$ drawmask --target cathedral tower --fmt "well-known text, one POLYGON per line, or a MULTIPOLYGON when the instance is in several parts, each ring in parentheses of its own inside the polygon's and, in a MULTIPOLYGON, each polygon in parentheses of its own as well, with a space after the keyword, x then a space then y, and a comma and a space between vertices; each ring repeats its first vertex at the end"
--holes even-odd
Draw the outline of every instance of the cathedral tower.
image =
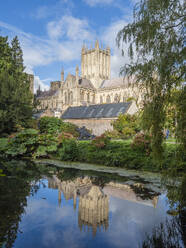
POLYGON ((110 48, 105 49, 105 50, 100 48, 97 40, 95 43, 95 48, 93 49, 87 49, 83 44, 81 55, 81 66, 82 78, 85 78, 90 79, 93 84, 95 88, 99 88, 100 85, 103 80, 110 79, 110 48))

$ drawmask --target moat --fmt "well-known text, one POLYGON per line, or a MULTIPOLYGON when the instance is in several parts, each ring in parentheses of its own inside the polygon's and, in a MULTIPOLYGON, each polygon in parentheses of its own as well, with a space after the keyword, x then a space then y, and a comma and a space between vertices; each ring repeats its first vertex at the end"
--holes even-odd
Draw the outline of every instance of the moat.
POLYGON ((183 192, 181 198, 174 199, 176 193, 180 192, 180 180, 162 179, 161 175, 153 174, 149 174, 142 176, 137 173, 130 174, 126 171, 121 175, 105 172, 98 172, 90 170, 81 170, 69 168, 62 168, 40 164, 36 165, 22 161, 14 161, 2 164, 0 180, 0 247, 30 248, 51 247, 55 248, 62 247, 111 247, 124 247, 128 248, 143 247, 184 247, 185 229, 185 201, 183 192), (156 240, 158 246, 153 246, 153 240, 156 240), (174 193, 171 190, 174 186, 174 193))

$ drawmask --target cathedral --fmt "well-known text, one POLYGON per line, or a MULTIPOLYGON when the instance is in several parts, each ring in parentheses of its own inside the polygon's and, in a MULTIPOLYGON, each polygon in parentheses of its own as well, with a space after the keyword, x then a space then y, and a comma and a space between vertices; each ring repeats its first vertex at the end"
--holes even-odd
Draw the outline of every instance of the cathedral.
MULTIPOLYGON (((115 118, 121 113, 127 113, 134 114, 137 110, 136 101, 140 102, 140 96, 138 88, 136 87, 134 78, 123 77, 117 78, 111 78, 110 66, 111 60, 111 52, 109 46, 105 49, 101 49, 97 40, 94 48, 89 49, 83 45, 81 52, 81 75, 77 65, 74 75, 70 73, 64 79, 64 70, 61 71, 61 81, 54 81, 50 83, 50 89, 46 91, 37 90, 36 98, 40 103, 39 110, 42 110, 43 115, 47 115, 61 117, 70 121, 79 126, 82 126, 82 122, 77 119, 98 119, 109 117, 115 118), (128 105, 129 99, 133 99, 132 103, 128 105), (87 116, 81 114, 87 112, 87 116), (77 123, 73 121, 77 120, 77 123), (116 113, 114 117, 114 113, 116 113)), ((91 125, 84 124, 89 128, 92 129, 96 123, 91 122, 91 125)), ((103 130, 102 129, 94 134, 101 134, 103 130)), ((104 128, 106 130, 108 126, 107 124, 104 128)))
POLYGON ((138 91, 133 84, 133 79, 129 79, 128 77, 122 78, 110 78, 110 60, 111 54, 109 46, 105 50, 100 48, 97 40, 94 49, 88 49, 84 46, 82 47, 81 56, 81 75, 80 75, 78 65, 76 68, 75 75, 69 73, 64 80, 64 72, 62 69, 61 76, 61 81, 54 81, 50 83, 50 89, 47 91, 40 91, 40 88, 37 92, 37 98, 40 103, 39 109, 43 109, 59 110, 62 112, 70 106, 86 106, 94 104, 115 103, 122 102, 126 102, 128 98, 139 98, 138 91))

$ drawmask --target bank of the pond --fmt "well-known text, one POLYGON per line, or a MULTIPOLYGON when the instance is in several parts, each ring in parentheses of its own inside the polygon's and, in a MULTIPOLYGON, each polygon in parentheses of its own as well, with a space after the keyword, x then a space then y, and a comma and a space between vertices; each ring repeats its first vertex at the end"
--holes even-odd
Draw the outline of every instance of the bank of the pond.
POLYGON ((157 172, 167 168, 173 167, 177 167, 182 170, 184 165, 181 162, 178 167, 178 160, 176 162, 176 144, 166 144, 165 146, 164 159, 160 162, 153 160, 151 153, 145 150, 141 149, 134 149, 131 145, 131 141, 126 140, 121 140, 119 141, 110 141, 108 144, 101 148, 100 147, 92 146, 91 142, 87 141, 80 141, 75 144, 68 142, 64 145, 62 149, 58 152, 57 156, 51 157, 63 161, 75 161, 94 164, 103 165, 109 167, 117 167, 129 169, 135 169, 140 170, 153 171, 157 172))
POLYGON ((62 161, 51 159, 37 159, 33 161, 35 162, 34 163, 38 165, 45 165, 53 167, 64 168, 69 168, 76 169, 84 171, 91 171, 107 173, 118 175, 118 176, 137 177, 152 179, 152 180, 156 181, 156 178, 160 183, 160 173, 156 172, 145 171, 141 170, 132 170, 123 168, 109 167, 102 165, 86 163, 78 162, 74 162, 62 161))
POLYGON ((164 152, 162 160, 153 160, 149 143, 142 142, 142 145, 138 146, 131 140, 111 140, 103 136, 90 141, 81 141, 71 138, 57 138, 52 135, 38 135, 37 130, 24 130, 24 131, 15 135, 12 135, 12 137, 0 139, 0 159, 10 160, 13 159, 22 159, 26 158, 37 159, 47 158, 62 161, 76 162, 102 165, 109 167, 132 169, 156 172, 174 167, 181 171, 182 171, 186 168, 186 164, 184 158, 184 154, 182 160, 177 160, 177 144, 173 143, 165 143, 164 152))

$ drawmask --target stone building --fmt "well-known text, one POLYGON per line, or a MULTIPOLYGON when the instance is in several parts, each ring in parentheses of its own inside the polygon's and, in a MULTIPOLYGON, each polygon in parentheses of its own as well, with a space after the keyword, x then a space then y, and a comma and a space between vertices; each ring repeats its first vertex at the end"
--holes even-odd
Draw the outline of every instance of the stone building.
POLYGON ((141 101, 141 95, 139 91, 138 87, 135 86, 135 77, 127 78, 129 77, 121 78, 110 78, 110 62, 111 52, 109 46, 105 49, 100 48, 97 40, 94 49, 89 49, 84 46, 82 47, 81 56, 81 76, 80 74, 78 65, 76 68, 75 75, 69 73, 64 80, 64 70, 62 70, 61 75, 61 80, 57 81, 51 82, 49 91, 42 91, 38 88, 37 94, 37 98, 40 103, 39 109, 44 110, 49 109, 54 112, 57 111, 62 113, 70 107, 81 106, 88 106, 92 105, 127 102, 129 98, 135 99, 137 103, 141 101))
POLYGON ((87 129, 91 130, 94 135, 100 135, 106 131, 107 130, 112 130, 112 122, 118 118, 119 114, 134 114, 137 110, 136 104, 133 102, 119 102, 121 103, 117 103, 99 104, 95 105, 83 106, 69 107, 61 116, 65 121, 70 122, 78 126, 79 127, 85 126, 87 129))

